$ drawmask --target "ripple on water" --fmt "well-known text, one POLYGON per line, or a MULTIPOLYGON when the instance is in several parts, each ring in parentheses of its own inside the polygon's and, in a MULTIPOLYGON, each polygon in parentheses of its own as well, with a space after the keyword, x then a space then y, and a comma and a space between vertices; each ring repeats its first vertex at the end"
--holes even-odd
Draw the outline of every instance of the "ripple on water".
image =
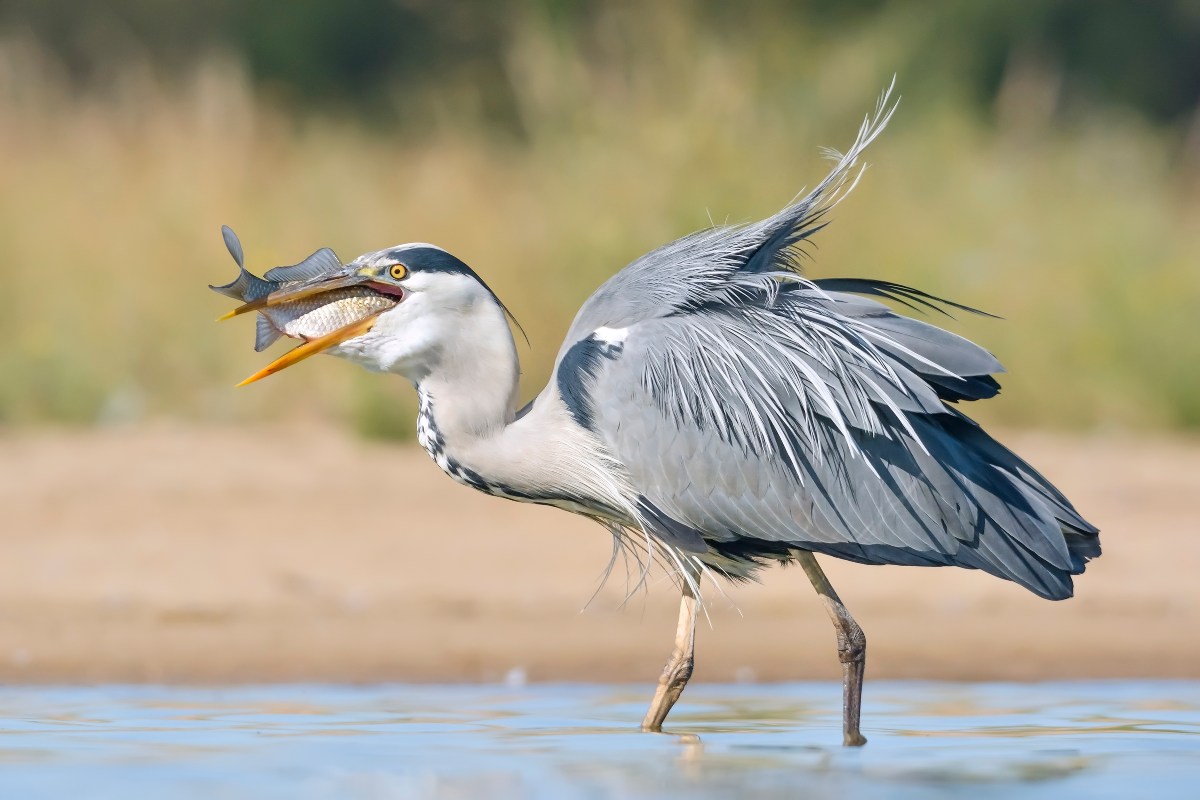
POLYGON ((871 683, 867 688, 863 728, 871 742, 865 749, 840 748, 840 687, 830 684, 691 686, 662 736, 637 733, 647 687, 554 685, 344 687, 292 685, 220 689, 176 687, 9 687, 0 691, 0 796, 122 797, 200 796, 569 797, 820 797, 1001 797, 1019 788, 1023 797, 1191 797, 1200 781, 1200 682, 1119 682, 1028 684, 871 683))

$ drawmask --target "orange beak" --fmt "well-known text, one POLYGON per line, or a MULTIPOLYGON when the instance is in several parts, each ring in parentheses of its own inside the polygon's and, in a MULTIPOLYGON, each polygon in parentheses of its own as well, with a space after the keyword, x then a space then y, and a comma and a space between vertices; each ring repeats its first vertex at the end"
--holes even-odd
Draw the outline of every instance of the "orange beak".
POLYGON ((281 356, 264 368, 237 384, 239 388, 266 377, 351 339, 363 335, 372 329, 377 320, 378 315, 373 315, 333 331, 320 337, 307 341, 281 356))

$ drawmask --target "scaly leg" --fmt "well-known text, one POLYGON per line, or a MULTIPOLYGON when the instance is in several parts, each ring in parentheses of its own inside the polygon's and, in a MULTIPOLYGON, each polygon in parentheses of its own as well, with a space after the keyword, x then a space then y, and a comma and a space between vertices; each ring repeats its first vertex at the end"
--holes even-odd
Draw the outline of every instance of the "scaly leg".
POLYGON ((812 552, 798 553, 798 560, 817 593, 821 596, 830 618, 836 628, 838 652, 843 669, 843 722, 844 746, 862 746, 868 741, 860 733, 861 693, 865 665, 866 645, 865 634, 850 614, 831 585, 812 552))
POLYGON ((663 723, 671 709, 678 699, 692 674, 694 661, 694 640, 697 611, 697 600, 688 581, 684 579, 676 636, 673 650, 660 678, 658 686, 651 704, 642 723, 641 730, 651 732, 661 732, 663 723))

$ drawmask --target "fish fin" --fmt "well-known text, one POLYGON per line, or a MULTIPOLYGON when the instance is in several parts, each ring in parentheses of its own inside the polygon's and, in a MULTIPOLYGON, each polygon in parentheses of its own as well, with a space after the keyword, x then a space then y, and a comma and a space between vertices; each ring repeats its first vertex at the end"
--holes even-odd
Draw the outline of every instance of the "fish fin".
POLYGON ((268 347, 276 341, 281 335, 281 331, 270 321, 266 315, 260 312, 257 316, 256 329, 256 336, 254 348, 256 352, 260 352, 268 347))
POLYGON ((318 250, 301 262, 292 266, 282 266, 273 268, 267 271, 264 276, 268 281, 285 282, 310 280, 339 270, 344 266, 332 249, 324 248, 318 250))
POLYGON ((229 252, 239 267, 244 267, 244 253, 239 239, 233 230, 228 225, 223 225, 221 229, 224 241, 229 252))
POLYGON ((275 284, 261 279, 249 272, 243 267, 239 267, 240 272, 237 278, 231 283, 219 286, 209 285, 210 289, 238 301, 249 302, 264 297, 274 290, 275 284))

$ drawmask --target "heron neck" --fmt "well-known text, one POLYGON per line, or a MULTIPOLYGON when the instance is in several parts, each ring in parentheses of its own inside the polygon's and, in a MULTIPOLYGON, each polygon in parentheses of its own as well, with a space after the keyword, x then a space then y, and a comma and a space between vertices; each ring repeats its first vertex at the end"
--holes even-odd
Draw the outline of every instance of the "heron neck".
POLYGON ((445 471, 449 460, 464 461, 468 450, 484 447, 498 439, 514 419, 520 368, 514 341, 500 307, 492 304, 479 304, 465 318, 439 318, 431 329, 436 344, 418 360, 407 362, 405 371, 419 394, 418 440, 445 471))
POLYGON ((504 329, 507 347, 462 348, 452 356, 443 355, 436 367, 414 382, 420 399, 419 421, 437 430, 446 441, 461 444, 476 440, 493 438, 513 421, 518 390, 519 364, 511 335, 504 329))
POLYGON ((459 482, 493 495, 529 502, 620 508, 627 504, 593 438, 572 419, 566 406, 557 396, 554 381, 547 386, 527 414, 517 420, 515 408, 518 396, 519 366, 515 344, 501 313, 467 323, 439 328, 439 349, 409 373, 421 399, 417 430, 419 442, 443 471, 459 482))
POLYGON ((571 509, 588 508, 628 509, 636 496, 609 467, 610 462, 592 436, 575 422, 552 381, 533 404, 529 412, 517 420, 515 410, 519 370, 514 345, 510 361, 479 359, 464 362, 462 371, 433 370, 423 379, 415 382, 420 402, 417 430, 419 442, 439 467, 456 481, 489 494, 523 502, 545 503, 571 509))
POLYGON ((417 385, 419 404, 417 427, 418 441, 444 470, 443 456, 450 457, 451 452, 461 456, 461 452, 497 438, 515 416, 512 403, 496 404, 481 404, 476 396, 465 407, 452 400, 456 395, 422 383, 417 385), (439 402, 438 397, 447 398, 439 402))
POLYGON ((511 391, 503 392, 483 377, 468 381, 426 380, 418 383, 419 410, 417 424, 417 440, 439 467, 457 481, 485 492, 522 498, 526 494, 515 485, 511 474, 514 461, 521 461, 523 449, 513 440, 522 438, 514 430, 516 380, 512 381, 511 391))

